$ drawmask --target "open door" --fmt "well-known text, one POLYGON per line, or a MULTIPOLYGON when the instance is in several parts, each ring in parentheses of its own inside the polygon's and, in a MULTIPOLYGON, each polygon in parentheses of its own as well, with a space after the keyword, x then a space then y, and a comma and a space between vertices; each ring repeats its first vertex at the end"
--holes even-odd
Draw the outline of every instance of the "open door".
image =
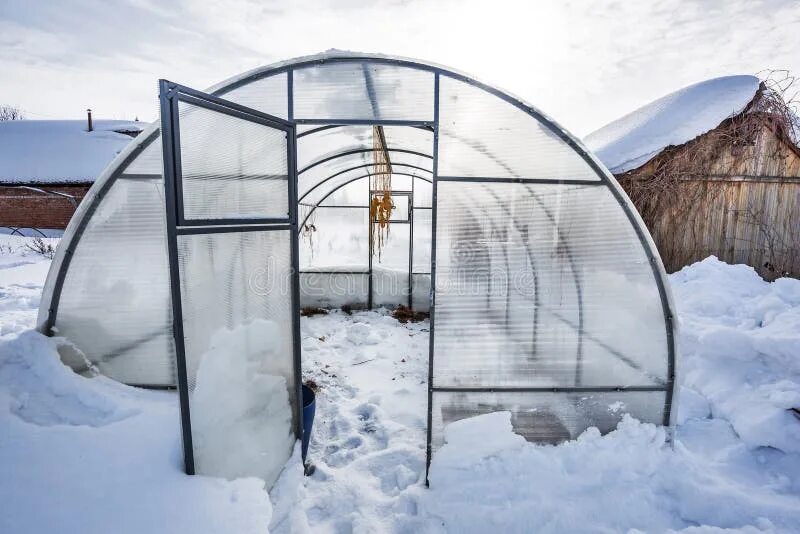
POLYGON ((292 123, 162 79, 160 93, 166 209, 175 349, 186 473, 227 477, 260 476, 271 488, 302 432, 298 306, 295 130, 292 123))

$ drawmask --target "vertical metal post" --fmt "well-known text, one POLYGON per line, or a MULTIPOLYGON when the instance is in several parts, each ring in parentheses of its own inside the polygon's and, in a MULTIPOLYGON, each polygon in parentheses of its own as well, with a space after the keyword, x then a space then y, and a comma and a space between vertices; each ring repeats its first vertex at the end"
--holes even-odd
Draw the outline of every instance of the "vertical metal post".
POLYGON ((411 310, 413 307, 413 249, 414 227, 414 195, 415 179, 412 175, 411 180, 411 194, 409 198, 408 214, 409 220, 409 231, 408 276, 408 306, 411 310))
MULTIPOLYGON (((300 327, 300 299, 299 276, 300 272, 299 263, 299 221, 297 157, 297 139, 296 128, 294 124, 287 135, 288 155, 288 181, 291 252, 291 298, 293 359, 295 379, 296 419, 295 435, 297 439, 303 439, 302 358, 300 327)), ((293 122, 293 70, 289 69, 287 73, 287 119, 293 122)))
POLYGON ((374 231, 371 213, 372 193, 371 175, 367 176, 368 184, 367 190, 368 194, 367 210, 368 220, 368 285, 367 308, 371 310, 373 306, 373 233, 374 231))
POLYGON ((169 265, 170 291, 172 308, 172 324, 176 358, 176 369, 181 417, 182 439, 186 474, 195 475, 188 384, 184 338, 177 240, 177 223, 178 219, 176 194, 178 190, 179 168, 178 132, 179 126, 178 100, 171 84, 165 80, 159 80, 159 93, 161 120, 161 131, 163 155, 167 241, 169 265))
POLYGON ((427 426, 426 461, 426 486, 430 484, 428 477, 432 454, 432 426, 433 374, 435 310, 436 280, 436 237, 437 203, 438 161, 439 117, 439 102, 440 80, 438 71, 434 77, 434 122, 432 176, 432 199, 431 230, 432 234, 431 247, 431 271, 429 317, 429 351, 428 374, 428 403, 427 426))

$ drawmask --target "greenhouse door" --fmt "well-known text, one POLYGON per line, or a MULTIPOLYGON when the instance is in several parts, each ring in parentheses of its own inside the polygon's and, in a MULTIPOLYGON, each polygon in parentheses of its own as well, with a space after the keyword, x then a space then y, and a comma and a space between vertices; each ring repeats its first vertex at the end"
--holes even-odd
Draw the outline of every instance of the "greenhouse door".
POLYGON ((164 80, 160 81, 160 93, 166 209, 174 335, 186 472, 225 477, 258 476, 272 486, 301 434, 299 347, 297 256, 295 129, 290 122, 164 80))

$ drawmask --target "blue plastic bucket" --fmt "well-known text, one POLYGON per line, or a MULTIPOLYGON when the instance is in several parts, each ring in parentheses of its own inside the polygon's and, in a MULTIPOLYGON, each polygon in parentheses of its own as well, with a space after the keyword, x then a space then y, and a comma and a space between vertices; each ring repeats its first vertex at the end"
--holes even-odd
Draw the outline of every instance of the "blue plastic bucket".
POLYGON ((302 458, 305 461, 310 440, 315 412, 315 394, 313 390, 304 384, 302 387, 303 414, 302 458))

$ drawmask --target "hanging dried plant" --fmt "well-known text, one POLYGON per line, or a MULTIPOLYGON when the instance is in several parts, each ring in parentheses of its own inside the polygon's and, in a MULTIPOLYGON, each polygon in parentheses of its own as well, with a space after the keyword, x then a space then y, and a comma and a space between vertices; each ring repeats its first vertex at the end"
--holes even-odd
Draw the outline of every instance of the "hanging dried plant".
POLYGON ((382 254, 382 249, 389 237, 391 214, 395 207, 392 196, 391 167, 382 126, 373 126, 373 172, 369 182, 371 191, 369 211, 370 223, 370 238, 373 255, 377 253, 380 262, 382 254))
POLYGON ((311 258, 313 258, 315 250, 314 235, 317 231, 317 229, 315 225, 316 211, 313 206, 309 206, 301 204, 300 216, 301 220, 305 221, 300 228, 300 236, 308 242, 311 253, 311 258))

